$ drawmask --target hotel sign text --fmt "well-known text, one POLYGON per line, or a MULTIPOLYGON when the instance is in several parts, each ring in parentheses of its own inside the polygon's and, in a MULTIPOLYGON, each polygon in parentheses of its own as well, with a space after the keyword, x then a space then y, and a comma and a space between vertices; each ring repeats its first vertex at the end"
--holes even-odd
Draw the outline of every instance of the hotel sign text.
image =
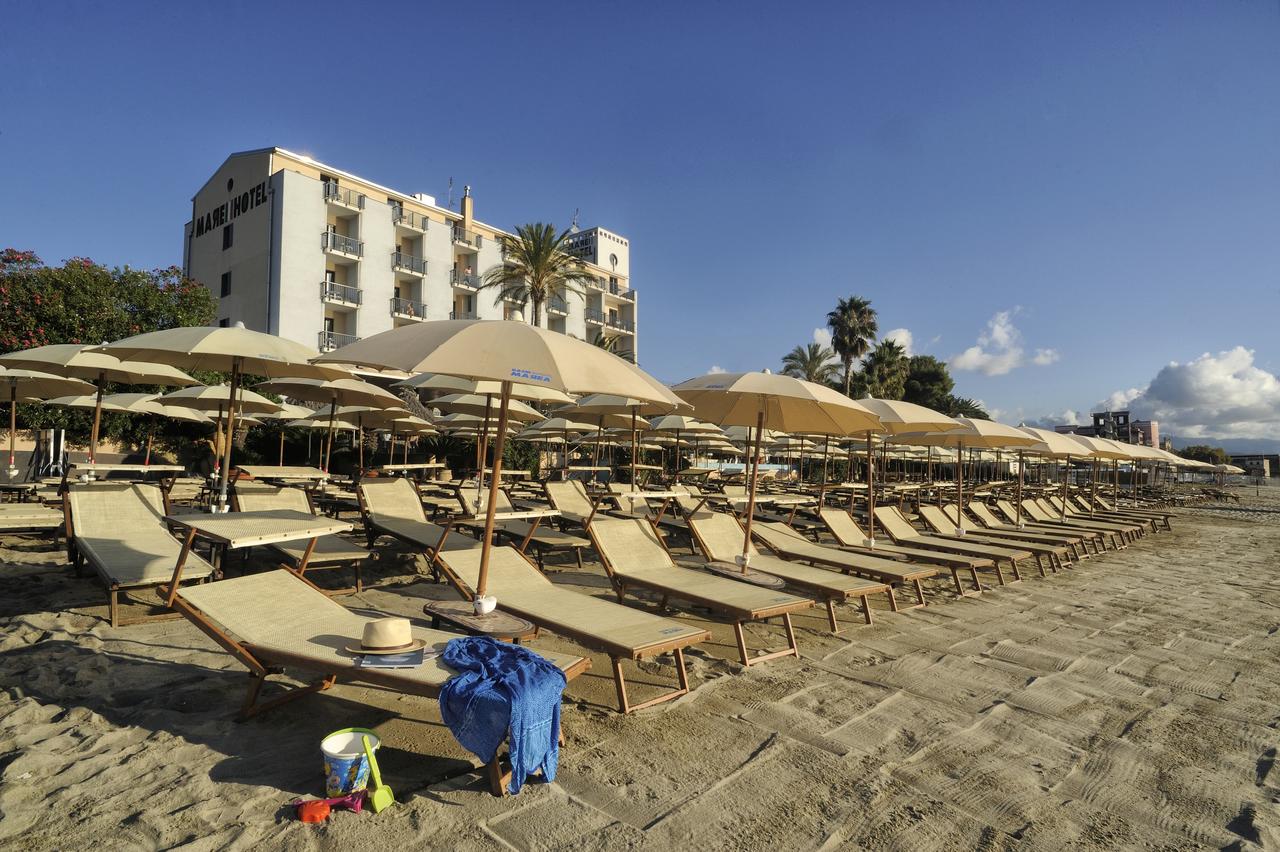
POLYGON ((249 211, 264 203, 267 198, 267 180, 257 185, 197 217, 194 223, 195 228, 194 236, 199 237, 208 232, 225 225, 237 218, 241 214, 249 211))

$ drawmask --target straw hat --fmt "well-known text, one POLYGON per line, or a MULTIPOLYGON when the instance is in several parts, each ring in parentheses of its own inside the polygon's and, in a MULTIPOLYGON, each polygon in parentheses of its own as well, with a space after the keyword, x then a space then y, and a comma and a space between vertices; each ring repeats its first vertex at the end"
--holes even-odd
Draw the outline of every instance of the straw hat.
POLYGON ((412 638, 410 621, 406 618, 388 617, 369 621, 365 625, 361 643, 348 645, 346 651, 357 654, 396 654, 407 653, 424 648, 426 644, 425 640, 412 638))

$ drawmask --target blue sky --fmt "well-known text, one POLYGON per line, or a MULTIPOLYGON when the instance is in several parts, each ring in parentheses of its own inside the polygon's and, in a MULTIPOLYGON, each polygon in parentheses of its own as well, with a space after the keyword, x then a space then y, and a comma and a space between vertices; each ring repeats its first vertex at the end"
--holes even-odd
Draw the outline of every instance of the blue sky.
POLYGON ((1193 3, 427 4, 102 4, 6 3, 0 157, 5 172, 0 243, 35 250, 51 263, 73 254, 142 267, 178 263, 190 196, 229 152, 277 144, 407 191, 444 195, 447 179, 473 185, 479 218, 504 227, 541 218, 566 226, 573 213, 631 238, 633 283, 640 291, 642 365, 663 379, 677 381, 709 370, 774 368, 791 346, 809 341, 838 296, 863 295, 879 309, 881 330, 909 329, 915 351, 958 361, 957 392, 983 400, 1008 420, 1084 410, 1115 392, 1192 432, 1257 436, 1280 427, 1280 346, 1273 328, 1280 309, 1280 7, 1274 2, 1193 3), (1213 408, 1217 394, 1239 394, 1242 410, 1213 408))

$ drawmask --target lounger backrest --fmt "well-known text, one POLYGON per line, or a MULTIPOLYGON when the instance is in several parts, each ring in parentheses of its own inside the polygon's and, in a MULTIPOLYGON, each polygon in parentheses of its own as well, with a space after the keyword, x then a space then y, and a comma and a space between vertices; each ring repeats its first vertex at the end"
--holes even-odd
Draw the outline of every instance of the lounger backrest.
MULTIPOLYGON (((648 506, 644 499, 636 499, 617 497, 610 500, 616 506, 618 511, 639 518, 649 517, 650 513, 648 506)), ((619 495, 633 491, 631 484, 610 483, 607 488, 611 494, 619 495)))
POLYGON ((1051 515, 1048 511, 1035 501, 1027 498, 1022 504, 1023 514, 1039 521, 1058 520, 1056 513, 1051 515))
MULTIPOLYGON (((733 515, 722 512, 700 513, 695 517, 691 517, 688 522, 708 558, 714 561, 733 563, 743 553, 744 530, 733 515)), ((753 545, 749 545, 748 553, 754 554, 758 552, 753 545)))
POLYGON ((572 480, 557 482, 547 481, 544 486, 548 499, 554 509, 571 518, 579 518, 584 519, 591 515, 593 510, 592 502, 586 493, 584 488, 580 482, 572 480))
MULTIPOLYGON (((1016 522, 1017 518, 1019 517, 1017 509, 1009 500, 1001 499, 996 502, 996 508, 1006 519, 1010 523, 1016 522)), ((1024 510, 1020 515, 1025 521, 1027 514, 1024 510)))
POLYGON ((1114 507, 1103 497, 1096 495, 1093 499, 1093 503, 1099 508, 1106 511, 1114 511, 1114 507))
POLYGON ((895 540, 915 538, 921 535, 906 519, 895 506, 877 506, 874 511, 877 523, 895 540))
POLYGON ((588 532, 610 572, 629 577, 641 577, 649 573, 659 573, 654 569, 668 569, 675 566, 652 525, 646 520, 638 518, 602 518, 594 520, 588 532))
MULTIPOLYGON (((544 590, 550 582, 527 559, 510 545, 491 548, 486 591, 500 597, 517 597, 522 589, 537 591, 544 590)), ((475 590, 478 583, 482 547, 473 547, 467 549, 445 550, 440 553, 440 560, 446 568, 471 590, 475 590)))
POLYGON ((781 552, 788 553, 797 553, 810 552, 817 546, 795 530, 781 523, 773 522, 758 522, 753 524, 752 529, 753 535, 757 536, 769 546, 781 552))
POLYGON ((1002 525, 999 520, 985 504, 974 502, 969 505, 970 512, 984 525, 989 527, 1002 525))
POLYGON ((959 524, 959 510, 957 504, 949 503, 942 507, 942 511, 950 522, 953 524, 959 524))
MULTIPOLYGON (((458 495, 463 507, 464 514, 471 515, 480 515, 486 512, 488 503, 489 491, 487 487, 480 488, 478 495, 475 483, 471 482, 458 490, 458 495)), ((505 491, 499 487, 497 494, 496 503, 496 512, 507 512, 514 511, 514 507, 505 491)))
POLYGON ((302 489, 290 487, 257 487, 245 488, 239 485, 236 490, 236 502, 241 512, 289 510, 310 513, 312 509, 306 494, 302 489))
POLYGON ((164 505, 162 491, 155 485, 87 483, 71 485, 67 496, 72 520, 72 536, 96 539, 124 539, 141 534, 160 532, 171 539, 164 521, 164 505))
POLYGON ((819 509, 819 515, 839 544, 851 546, 861 546, 866 540, 866 534, 848 512, 842 509, 828 508, 819 509))
POLYGON ((947 535, 955 535, 957 527, 955 523, 951 521, 939 507, 932 505, 921 505, 917 511, 920 516, 931 529, 940 534, 947 535))
POLYGON ((427 522, 427 518, 420 498, 413 484, 406 478, 374 478, 362 480, 358 487, 364 505, 370 514, 376 517, 383 517, 414 521, 427 522))

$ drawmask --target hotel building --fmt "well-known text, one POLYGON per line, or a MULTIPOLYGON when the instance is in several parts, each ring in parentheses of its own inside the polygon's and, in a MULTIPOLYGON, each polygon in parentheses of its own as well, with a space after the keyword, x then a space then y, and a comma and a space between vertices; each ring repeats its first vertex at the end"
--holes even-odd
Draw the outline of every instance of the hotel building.
MULTIPOLYGON (((325 351, 404 324, 454 318, 511 319, 518 311, 531 320, 533 307, 498 299, 498 289, 478 289, 482 274, 503 262, 503 237, 510 233, 476 220, 469 187, 464 190, 457 212, 438 205, 431 195, 401 193, 281 148, 269 148, 232 154, 194 195, 192 218, 184 227, 184 273, 208 287, 218 301, 219 323, 270 332, 325 351)), ((600 227, 574 232, 569 248, 593 276, 583 294, 562 294, 543 303, 542 327, 592 342, 601 337, 619 337, 615 351, 637 354, 637 299, 629 278, 629 241, 600 227)))

